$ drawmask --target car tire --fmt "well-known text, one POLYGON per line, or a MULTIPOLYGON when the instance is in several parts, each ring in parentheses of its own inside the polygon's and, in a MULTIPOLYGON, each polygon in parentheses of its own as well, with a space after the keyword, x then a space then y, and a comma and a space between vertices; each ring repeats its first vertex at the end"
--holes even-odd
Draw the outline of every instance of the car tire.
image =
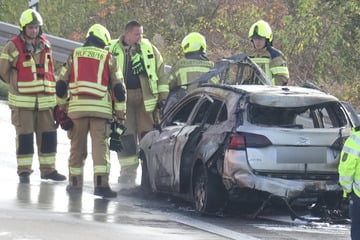
POLYGON ((195 205, 195 209, 200 213, 215 214, 219 213, 225 206, 228 199, 228 195, 226 190, 223 184, 220 176, 216 175, 208 170, 203 164, 202 164, 195 168, 193 176, 193 200, 195 205))
POLYGON ((147 166, 147 162, 143 154, 140 154, 141 164, 142 171, 141 178, 141 190, 148 193, 151 192, 150 178, 147 166))

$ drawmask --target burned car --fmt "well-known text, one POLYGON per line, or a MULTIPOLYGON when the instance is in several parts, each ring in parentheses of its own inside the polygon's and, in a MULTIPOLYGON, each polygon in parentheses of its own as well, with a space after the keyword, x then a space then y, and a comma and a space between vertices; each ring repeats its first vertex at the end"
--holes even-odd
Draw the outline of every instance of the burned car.
POLYGON ((350 104, 344 104, 335 97, 319 90, 293 86, 243 85, 215 85, 207 84, 190 92, 172 107, 165 115, 159 127, 147 133, 140 142, 139 156, 142 161, 142 176, 141 185, 143 189, 155 192, 161 192, 183 197, 193 202, 197 211, 204 213, 215 213, 223 208, 229 199, 241 199, 244 203, 259 202, 259 206, 272 197, 283 199, 290 206, 298 202, 311 204, 325 197, 332 200, 341 196, 341 189, 338 184, 337 168, 341 149, 353 126, 359 124, 356 113, 350 104))

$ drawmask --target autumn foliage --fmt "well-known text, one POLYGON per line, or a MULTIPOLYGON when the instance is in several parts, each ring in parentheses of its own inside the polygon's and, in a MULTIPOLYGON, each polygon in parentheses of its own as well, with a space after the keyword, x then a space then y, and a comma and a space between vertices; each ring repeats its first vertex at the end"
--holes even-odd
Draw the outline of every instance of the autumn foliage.
MULTIPOLYGON (((87 30, 93 23, 101 23, 108 28, 113 38, 117 38, 122 32, 124 25, 130 20, 136 19, 144 25, 145 34, 160 50, 167 64, 172 65, 181 55, 180 42, 185 35, 192 31, 198 31, 205 35, 208 45, 208 56, 213 60, 226 56, 247 52, 253 47, 248 39, 248 31, 252 23, 260 19, 268 21, 272 27, 274 35, 274 46, 282 51, 287 56, 291 79, 290 84, 302 85, 306 80, 314 83, 343 100, 350 101, 357 107, 360 70, 360 44, 360 1, 356 0, 341 1, 335 0, 245 0, 174 0, 170 1, 158 0, 96 0, 82 1, 60 0, 55 1, 47 0, 40 0, 39 10, 44 19, 44 31, 50 34, 71 39, 77 41, 83 41, 87 30)), ((0 0, 0 19, 7 22, 17 24, 19 15, 27 7, 28 1, 24 0, 20 1, 0 0)))

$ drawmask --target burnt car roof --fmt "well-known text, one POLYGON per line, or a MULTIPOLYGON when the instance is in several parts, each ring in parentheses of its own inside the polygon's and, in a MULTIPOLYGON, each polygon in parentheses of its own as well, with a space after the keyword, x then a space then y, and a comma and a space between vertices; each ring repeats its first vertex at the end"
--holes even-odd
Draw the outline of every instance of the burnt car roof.
POLYGON ((280 86, 258 85, 227 85, 225 84, 221 85, 207 84, 192 91, 190 94, 204 93, 209 92, 217 92, 217 94, 221 94, 221 89, 228 90, 245 94, 249 97, 249 102, 257 104, 266 106, 281 107, 299 107, 317 104, 320 104, 326 102, 340 102, 336 97, 318 90, 314 89, 307 88, 295 86, 280 86), (220 91, 215 90, 219 89, 220 91))
POLYGON ((265 74, 262 69, 245 54, 236 55, 229 57, 225 57, 220 59, 215 62, 215 66, 210 70, 199 77, 199 78, 184 85, 188 85, 196 83, 201 83, 199 84, 207 83, 209 79, 215 77, 219 77, 221 83, 229 84, 230 82, 240 84, 244 84, 244 70, 248 68, 252 70, 254 74, 252 78, 257 80, 251 84, 268 85, 272 85, 271 81, 265 74), (229 72, 234 66, 235 68, 236 76, 233 77, 236 79, 231 79, 229 76, 229 72))

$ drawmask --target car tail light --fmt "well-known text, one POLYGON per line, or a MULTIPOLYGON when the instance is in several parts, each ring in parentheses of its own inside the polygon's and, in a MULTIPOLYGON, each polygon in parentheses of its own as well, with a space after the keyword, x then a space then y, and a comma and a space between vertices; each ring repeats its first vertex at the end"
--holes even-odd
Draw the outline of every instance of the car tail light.
POLYGON ((338 150, 342 150, 344 143, 347 138, 348 137, 340 137, 338 138, 337 138, 331 146, 332 149, 338 150))
POLYGON ((258 147, 256 148, 265 147, 273 144, 271 142, 266 136, 255 134, 249 133, 236 133, 231 136, 229 147, 227 148, 232 149, 243 150, 247 147, 258 147))
POLYGON ((237 133, 236 133, 231 136, 231 137, 228 149, 233 149, 244 150, 245 148, 245 139, 244 135, 237 133))

